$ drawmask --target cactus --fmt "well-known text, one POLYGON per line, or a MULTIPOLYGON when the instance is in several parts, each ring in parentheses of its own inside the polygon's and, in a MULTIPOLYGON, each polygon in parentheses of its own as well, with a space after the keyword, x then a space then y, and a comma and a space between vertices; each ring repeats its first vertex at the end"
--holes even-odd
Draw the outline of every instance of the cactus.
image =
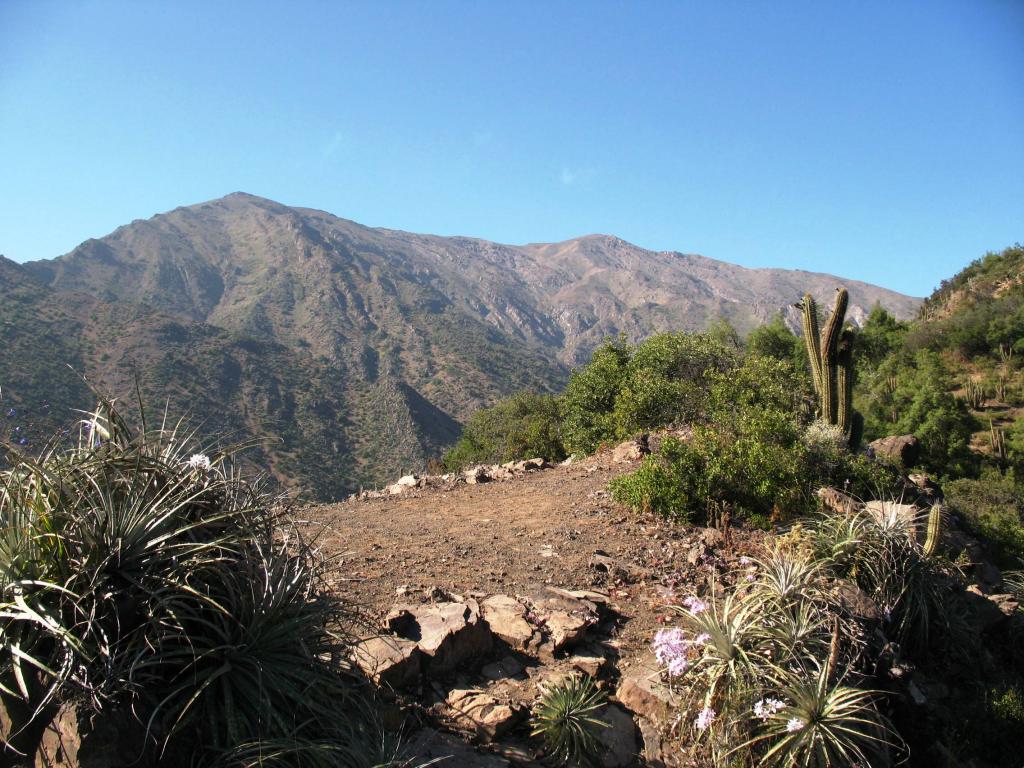
POLYGON ((1001 374, 994 384, 994 393, 997 400, 1001 403, 1006 403, 1007 385, 1008 382, 1005 374, 1001 374))
POLYGON ((812 381, 816 394, 821 395, 820 383, 821 379, 820 340, 817 312, 817 304, 811 293, 806 293, 801 306, 803 314, 804 337, 812 370, 812 381))
POLYGON ((851 439, 851 445, 855 445, 854 432, 860 432, 855 427, 855 415, 852 408, 853 369, 852 358, 853 331, 843 328, 848 301, 848 291, 838 288, 834 308, 826 324, 823 336, 819 331, 816 302, 808 292, 799 306, 803 314, 804 337, 811 366, 812 379, 815 391, 819 398, 819 418, 831 424, 840 426, 851 439))
POLYGON ((998 349, 1000 358, 1004 367, 1007 367, 1012 360, 1013 354, 1013 348, 1010 344, 1000 343, 998 349))
POLYGON ((984 389, 982 385, 972 380, 967 380, 964 387, 965 391, 965 400, 969 407, 975 410, 979 410, 984 407, 986 401, 984 389))
POLYGON ((1005 442, 1005 433, 1003 429, 995 427, 994 422, 990 421, 990 443, 993 455, 1002 461, 1007 461, 1007 450, 1005 442))
POLYGON ((853 330, 845 329, 841 334, 836 357, 837 375, 837 417, 836 422, 848 436, 851 432, 852 418, 853 363, 852 358, 852 347, 854 336, 853 330))
POLYGON ((936 503, 931 506, 928 517, 927 533, 925 542, 923 546, 923 553, 928 557, 933 556, 937 550, 941 536, 942 516, 942 504, 936 503))

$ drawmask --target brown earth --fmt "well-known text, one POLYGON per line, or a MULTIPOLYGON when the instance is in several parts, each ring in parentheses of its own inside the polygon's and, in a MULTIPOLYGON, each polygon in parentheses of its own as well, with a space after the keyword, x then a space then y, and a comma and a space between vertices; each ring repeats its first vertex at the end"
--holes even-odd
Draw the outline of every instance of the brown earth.
POLYGON ((312 525, 324 525, 321 542, 325 552, 337 559, 345 578, 335 585, 341 594, 380 616, 411 592, 438 587, 461 595, 475 591, 516 595, 533 594, 551 585, 570 589, 601 588, 609 593, 623 618, 619 643, 622 655, 642 650, 671 613, 665 606, 676 597, 705 589, 711 575, 755 546, 756 535, 733 531, 733 546, 706 547, 702 541, 717 542, 718 531, 670 524, 654 516, 637 514, 611 499, 606 485, 613 478, 636 467, 635 462, 615 463, 609 450, 570 465, 535 471, 504 481, 470 485, 460 482, 440 488, 410 490, 401 496, 312 507, 305 511, 312 525), (611 574, 590 565, 598 550, 621 562, 625 572, 611 574))

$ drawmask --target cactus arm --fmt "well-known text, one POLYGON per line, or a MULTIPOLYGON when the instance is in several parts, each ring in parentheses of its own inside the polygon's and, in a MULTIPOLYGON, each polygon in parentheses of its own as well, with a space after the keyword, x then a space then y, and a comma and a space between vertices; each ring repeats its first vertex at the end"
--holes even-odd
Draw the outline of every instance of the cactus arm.
POLYGON ((928 517, 927 536, 923 548, 924 556, 931 557, 936 553, 941 536, 942 514, 942 504, 936 503, 931 506, 928 517))
POLYGON ((837 399, 838 405, 837 424, 849 437, 851 433, 853 382, 853 373, 852 350, 854 335, 853 330, 845 329, 841 334, 836 357, 837 375, 837 399))
POLYGON ((846 312, 848 300, 848 292, 841 287, 837 292, 835 304, 821 340, 821 397, 823 418, 831 424, 836 424, 838 406, 836 394, 836 359, 838 343, 846 312))
POLYGON ((821 395, 821 369, 820 336, 818 322, 816 301, 810 293, 806 293, 800 306, 802 310, 804 338, 811 367, 812 381, 816 394, 821 395))

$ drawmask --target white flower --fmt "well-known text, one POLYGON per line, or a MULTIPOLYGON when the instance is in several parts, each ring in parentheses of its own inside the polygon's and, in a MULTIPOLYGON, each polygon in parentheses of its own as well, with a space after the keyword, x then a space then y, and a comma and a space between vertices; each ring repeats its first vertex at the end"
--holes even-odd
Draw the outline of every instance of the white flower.
POLYGON ((749 557, 743 556, 739 558, 739 564, 743 566, 749 565, 753 562, 749 557))
POLYGON ((709 728, 716 718, 716 713, 711 707, 705 707, 699 713, 695 721, 695 726, 698 731, 704 731, 709 728))
POLYGON ((186 464, 192 469, 207 472, 211 469, 211 461, 209 457, 204 454, 198 453, 192 455, 186 464))
POLYGON ((785 703, 779 699, 768 697, 755 703, 753 709, 754 715, 762 720, 767 720, 772 715, 777 713, 785 707, 785 703))
POLYGON ((788 720, 786 728, 787 732, 795 732, 801 730, 805 727, 806 722, 799 718, 795 717, 788 720))

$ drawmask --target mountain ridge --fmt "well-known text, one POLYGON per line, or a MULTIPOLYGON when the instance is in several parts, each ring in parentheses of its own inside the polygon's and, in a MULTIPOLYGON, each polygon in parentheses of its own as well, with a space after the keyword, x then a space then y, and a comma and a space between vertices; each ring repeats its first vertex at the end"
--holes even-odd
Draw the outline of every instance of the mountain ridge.
MULTIPOLYGON (((302 485, 324 500, 419 469, 453 440, 471 412, 519 389, 554 392, 605 337, 623 334, 633 341, 664 330, 700 330, 719 316, 730 320, 742 333, 790 306, 806 289, 825 299, 840 282, 850 288, 852 318, 863 317, 877 300, 901 318, 916 310, 919 300, 867 284, 815 273, 739 267, 694 254, 647 251, 612 235, 591 234, 557 243, 508 245, 475 238, 428 235, 365 226, 318 209, 292 207, 242 191, 125 224, 104 237, 90 239, 63 256, 19 265, 17 281, 0 280, 0 287, 31 280, 35 321, 8 311, 7 321, 62 340, 59 352, 101 388, 123 396, 137 376, 148 399, 161 404, 169 388, 175 405, 245 438, 271 434, 278 442, 262 446, 257 457, 282 483, 302 485)), ((21 389, 46 394, 49 377, 59 392, 46 400, 67 408, 84 405, 66 400, 82 389, 49 368, 46 377, 21 376, 21 389)))

